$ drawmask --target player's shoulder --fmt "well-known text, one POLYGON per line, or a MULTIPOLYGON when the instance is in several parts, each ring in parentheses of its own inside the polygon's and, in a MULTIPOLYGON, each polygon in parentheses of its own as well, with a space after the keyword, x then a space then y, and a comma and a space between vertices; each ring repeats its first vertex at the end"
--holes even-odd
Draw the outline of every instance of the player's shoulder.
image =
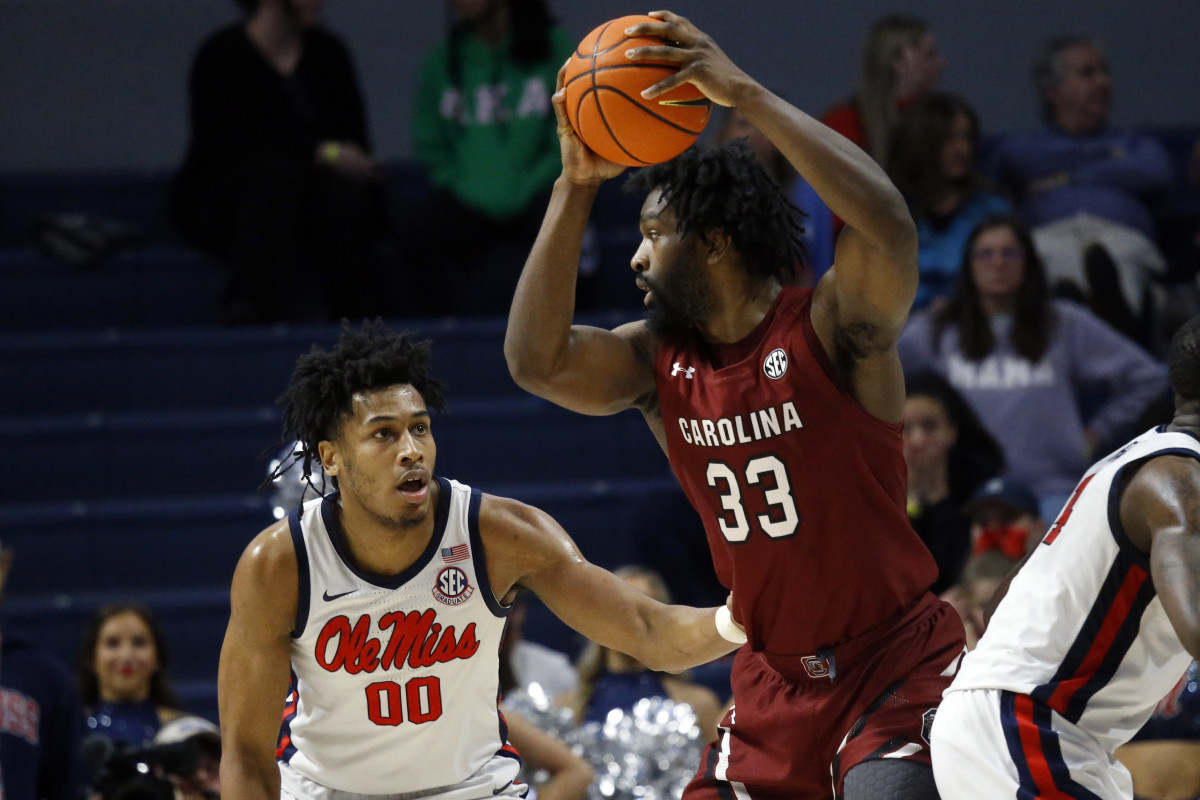
POLYGON ((570 537, 549 513, 537 507, 513 498, 482 493, 478 522, 480 535, 488 552, 524 559, 537 560, 554 557, 574 550, 570 537))
POLYGON ((652 364, 662 338, 652 330, 646 320, 642 319, 622 324, 614 328, 612 332, 629 342, 632 347, 646 360, 652 364))
POLYGON ((1181 514, 1200 510, 1200 453, 1171 449, 1149 454, 1128 466, 1129 473, 1120 492, 1120 514, 1126 529, 1135 540, 1141 539, 1134 531, 1139 528, 1152 530, 1169 524, 1181 514))
POLYGON ((292 534, 289 518, 284 518, 263 529, 248 544, 240 557, 235 575, 235 581, 240 575, 253 582, 283 580, 289 577, 295 582, 298 568, 297 556, 292 534))
POLYGON ((487 539, 499 537, 515 537, 528 536, 551 519, 548 513, 534 506, 511 497, 485 493, 481 493, 479 512, 479 528, 481 536, 487 539))
POLYGON ((1132 466, 1133 472, 1128 481, 1127 496, 1129 491, 1144 492, 1151 496, 1164 492, 1175 493, 1184 490, 1200 493, 1200 452, 1186 452, 1174 448, 1161 452, 1149 453, 1132 466))

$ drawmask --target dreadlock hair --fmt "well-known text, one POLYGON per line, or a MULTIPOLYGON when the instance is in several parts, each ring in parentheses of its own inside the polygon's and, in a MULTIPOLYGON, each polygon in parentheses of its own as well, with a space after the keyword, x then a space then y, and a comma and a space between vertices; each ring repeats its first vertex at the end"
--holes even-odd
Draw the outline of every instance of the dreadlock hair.
POLYGON ((1168 354, 1168 363, 1170 382, 1176 393, 1185 400, 1200 400, 1200 314, 1186 321, 1176 332, 1172 338, 1168 354))
MULTIPOLYGON (((509 54, 516 63, 527 66, 543 62, 552 57, 551 30, 555 22, 545 0, 508 0, 510 43, 509 54)), ((462 78, 461 49, 463 40, 472 30, 472 22, 460 21, 453 24, 450 31, 447 50, 447 65, 452 87, 461 88, 462 78)))
MULTIPOLYGON (((343 320, 341 336, 332 350, 326 351, 315 345, 310 352, 298 359, 287 388, 276 402, 283 407, 283 433, 285 440, 299 441, 297 460, 303 461, 303 477, 309 478, 314 460, 319 461, 318 446, 320 442, 335 439, 342 419, 351 414, 353 398, 357 394, 400 384, 411 384, 420 394, 428 408, 438 411, 445 410, 444 384, 430 375, 430 341, 416 341, 411 332, 395 333, 378 320, 364 323, 357 331, 343 320)), ((292 463, 285 460, 280 469, 290 467, 292 463)))
POLYGON ((1018 290, 1010 341, 1015 351, 1030 362, 1038 363, 1048 350, 1056 319, 1050 300, 1045 269, 1035 249, 1028 226, 1020 217, 1009 213, 999 213, 988 216, 978 223, 969 235, 965 246, 954 292, 946 305, 934 315, 932 329, 934 352, 940 351, 942 333, 949 326, 957 327, 962 354, 971 361, 978 361, 987 357, 995 348, 996 340, 977 288, 971 266, 972 253, 980 235, 989 230, 1002 227, 1010 229, 1016 237, 1024 259, 1024 276, 1018 290))
POLYGON ((681 237, 695 233, 706 238, 709 231, 721 230, 728 235, 746 270, 751 275, 776 278, 782 281, 795 275, 797 267, 805 257, 800 212, 756 159, 751 148, 743 138, 712 147, 693 146, 674 159, 644 168, 631 175, 624 185, 626 191, 648 193, 656 188, 662 190, 663 204, 673 208, 681 237))

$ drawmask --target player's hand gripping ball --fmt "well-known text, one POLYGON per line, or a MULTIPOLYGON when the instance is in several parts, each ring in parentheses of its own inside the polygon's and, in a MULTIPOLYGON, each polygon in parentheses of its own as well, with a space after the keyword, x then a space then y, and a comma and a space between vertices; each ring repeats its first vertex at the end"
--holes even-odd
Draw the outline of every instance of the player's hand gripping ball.
POLYGON ((643 166, 671 159, 689 147, 703 131, 711 112, 711 102, 692 84, 683 84, 653 99, 644 99, 640 92, 678 71, 679 65, 668 61, 630 61, 625 54, 630 48, 663 45, 663 39, 655 36, 627 37, 624 29, 639 23, 660 21, 646 15, 632 15, 614 19, 599 26, 584 38, 568 61, 564 78, 566 114, 571 125, 584 144, 602 158, 627 166, 643 166))

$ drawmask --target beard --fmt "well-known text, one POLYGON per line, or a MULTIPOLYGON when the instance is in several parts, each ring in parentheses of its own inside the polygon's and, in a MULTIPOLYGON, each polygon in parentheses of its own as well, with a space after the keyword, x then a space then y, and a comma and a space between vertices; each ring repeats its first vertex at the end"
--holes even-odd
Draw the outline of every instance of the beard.
POLYGON ((405 531, 419 526, 427 520, 433 505, 427 502, 418 507, 403 508, 399 513, 387 513, 375 508, 374 500, 380 493, 376 484, 358 473, 353 462, 347 458, 344 473, 339 481, 339 487, 344 497, 348 489, 352 493, 361 509, 380 527, 397 531, 405 531))
POLYGON ((643 275, 642 280, 649 288, 654 297, 646 312, 646 320, 651 331, 659 336, 697 326, 706 321, 715 307, 710 279, 706 270, 680 253, 667 266, 660 280, 652 280, 643 275))

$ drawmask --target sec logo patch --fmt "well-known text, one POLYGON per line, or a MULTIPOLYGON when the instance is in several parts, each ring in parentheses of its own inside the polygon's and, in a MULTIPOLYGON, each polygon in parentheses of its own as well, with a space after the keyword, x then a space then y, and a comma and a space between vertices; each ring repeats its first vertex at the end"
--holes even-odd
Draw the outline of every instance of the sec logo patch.
POLYGON ((470 586, 466 573, 458 567, 446 567, 439 572, 433 589, 434 598, 445 605, 456 606, 466 601, 474 593, 474 588, 470 586))
POLYGON ((783 377, 787 370, 788 364, 788 359, 784 350, 779 347, 767 355, 763 363, 764 373, 773 380, 777 380, 783 377))
POLYGON ((921 736, 927 745, 931 745, 931 730, 937 712, 937 708, 931 708, 924 712, 922 719, 923 720, 921 736))

